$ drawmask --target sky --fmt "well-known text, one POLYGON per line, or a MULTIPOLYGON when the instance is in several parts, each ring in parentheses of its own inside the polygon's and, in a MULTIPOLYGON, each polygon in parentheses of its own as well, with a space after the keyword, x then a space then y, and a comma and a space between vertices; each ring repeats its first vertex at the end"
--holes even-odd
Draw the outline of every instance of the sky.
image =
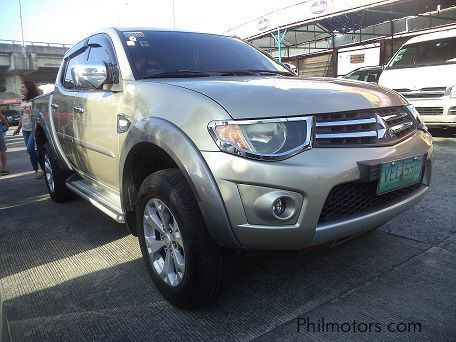
MULTIPOLYGON (((21 0, 24 32, 24 39, 28 41, 73 44, 97 29, 113 26, 142 26, 164 28, 170 28, 174 26, 172 0, 21 0)), ((277 9, 303 1, 291 0, 174 0, 175 28, 215 33, 222 33, 227 30, 277 9)), ((0 39, 9 40, 21 40, 21 34, 19 14, 19 0, 0 0, 0 39)))

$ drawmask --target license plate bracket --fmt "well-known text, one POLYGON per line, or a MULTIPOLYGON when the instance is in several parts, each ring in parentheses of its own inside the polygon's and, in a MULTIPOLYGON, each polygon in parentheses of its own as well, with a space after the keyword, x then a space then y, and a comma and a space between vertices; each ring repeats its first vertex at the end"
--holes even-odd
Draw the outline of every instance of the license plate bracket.
POLYGON ((412 157, 401 159, 386 163, 381 164, 380 169, 380 177, 377 188, 377 195, 383 194, 402 188, 415 184, 421 181, 424 159, 424 155, 418 155, 412 157))

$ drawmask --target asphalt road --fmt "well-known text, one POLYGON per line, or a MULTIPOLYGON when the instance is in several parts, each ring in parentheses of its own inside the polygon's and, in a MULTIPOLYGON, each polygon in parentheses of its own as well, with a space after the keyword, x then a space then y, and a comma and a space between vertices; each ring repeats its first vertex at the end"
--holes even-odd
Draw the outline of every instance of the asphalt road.
POLYGON ((180 311, 163 300, 151 282, 141 259, 137 239, 129 235, 125 227, 115 222, 81 199, 63 204, 53 203, 47 194, 44 181, 34 179, 21 137, 7 137, 11 175, 0 178, 0 292, 9 333, 13 341, 82 341, 209 340, 291 340, 322 341, 351 340, 456 341, 456 137, 436 138, 436 166, 431 189, 419 205, 377 230, 330 249, 292 252, 272 252, 240 260, 230 291, 213 308, 194 311, 180 311))

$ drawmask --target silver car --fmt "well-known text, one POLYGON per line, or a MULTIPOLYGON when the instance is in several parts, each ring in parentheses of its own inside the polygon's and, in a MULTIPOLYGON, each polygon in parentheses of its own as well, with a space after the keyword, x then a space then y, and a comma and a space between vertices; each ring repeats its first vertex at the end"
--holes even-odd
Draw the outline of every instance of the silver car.
POLYGON ((51 197, 58 202, 69 200, 75 192, 119 222, 125 222, 132 233, 138 237, 147 268, 157 288, 173 304, 184 307, 208 304, 217 299, 229 283, 233 251, 266 250, 296 250, 333 241, 374 229, 415 205, 422 199, 430 184, 433 161, 432 139, 414 108, 399 94, 373 84, 337 79, 319 78, 301 79, 272 59, 239 39, 219 35, 146 29, 108 29, 97 32, 74 46, 65 56, 57 78, 53 94, 35 99, 35 108, 39 113, 36 132, 38 150, 46 165, 46 183, 51 197))

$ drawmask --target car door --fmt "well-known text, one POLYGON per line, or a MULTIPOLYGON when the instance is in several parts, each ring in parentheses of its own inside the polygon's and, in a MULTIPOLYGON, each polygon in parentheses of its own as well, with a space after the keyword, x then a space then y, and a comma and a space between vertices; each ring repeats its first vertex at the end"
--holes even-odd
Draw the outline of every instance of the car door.
POLYGON ((71 72, 72 67, 83 61, 87 58, 87 39, 77 44, 72 48, 64 59, 61 69, 57 78, 51 105, 52 113, 52 117, 57 136, 58 141, 70 163, 76 168, 77 160, 77 154, 76 147, 74 143, 74 104, 75 98, 78 94, 71 72))
MULTIPOLYGON (((75 142, 78 150, 78 168, 85 176, 97 181, 110 188, 118 191, 119 185, 119 149, 117 129, 117 116, 121 93, 101 89, 80 89, 75 99, 74 108, 75 108, 74 131, 75 142)), ((89 38, 87 60, 89 62, 102 62, 111 67, 115 67, 117 63, 113 46, 109 37, 105 34, 98 34, 89 38)))

